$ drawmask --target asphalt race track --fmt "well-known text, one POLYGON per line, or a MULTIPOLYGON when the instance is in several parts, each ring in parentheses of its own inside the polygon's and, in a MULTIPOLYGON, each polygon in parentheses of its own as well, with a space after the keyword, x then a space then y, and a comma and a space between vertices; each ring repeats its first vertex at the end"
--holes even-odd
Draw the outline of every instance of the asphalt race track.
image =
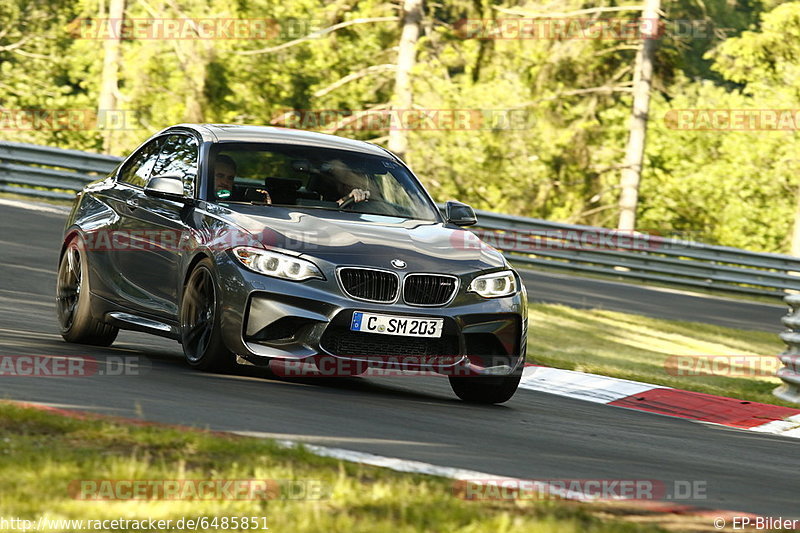
MULTIPOLYGON (((102 361, 111 356, 137 357, 148 363, 139 375, 47 378, 0 377, 0 397, 210 429, 261 432, 266 436, 298 440, 431 463, 529 479, 636 479, 705 482, 707 499, 679 503, 787 517, 799 517, 797 473, 800 469, 800 457, 795 439, 740 431, 521 390, 505 406, 479 407, 463 404, 454 397, 445 378, 422 377, 281 380, 255 368, 244 367, 234 375, 206 374, 189 370, 183 363, 179 344, 143 334, 122 332, 112 349, 65 344, 57 333, 53 299, 56 265, 64 214, 37 212, 0 204, 0 355, 57 355, 92 356, 102 361)), ((783 308, 650 290, 618 284, 531 273, 525 276, 531 298, 589 307, 593 305, 654 315, 776 331, 783 308)))

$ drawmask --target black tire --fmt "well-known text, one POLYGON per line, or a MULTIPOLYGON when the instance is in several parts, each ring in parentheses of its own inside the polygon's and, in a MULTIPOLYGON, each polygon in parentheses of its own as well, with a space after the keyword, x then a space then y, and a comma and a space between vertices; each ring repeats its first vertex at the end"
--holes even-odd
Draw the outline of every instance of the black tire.
POLYGON ((59 264, 56 287, 56 305, 61 335, 67 342, 101 346, 110 346, 117 337, 119 329, 95 319, 91 313, 91 299, 88 281, 88 265, 82 242, 79 237, 75 237, 67 245, 59 264))
POLYGON ((211 259, 205 258, 198 263, 190 274, 184 289, 180 311, 180 325, 181 341, 187 363, 194 368, 206 371, 221 371, 231 369, 235 364, 235 355, 227 349, 222 339, 221 324, 221 302, 211 259))
POLYGON ((455 376, 448 377, 453 391, 461 400, 471 403, 484 404, 497 404, 506 402, 515 394, 522 376, 522 368, 507 376, 471 376, 467 377, 455 376))

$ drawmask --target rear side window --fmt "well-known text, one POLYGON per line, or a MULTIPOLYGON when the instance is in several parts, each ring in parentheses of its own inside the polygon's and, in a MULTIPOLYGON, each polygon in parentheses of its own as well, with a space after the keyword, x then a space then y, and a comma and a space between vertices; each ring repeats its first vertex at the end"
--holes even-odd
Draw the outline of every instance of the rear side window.
POLYGON ((122 169, 119 175, 119 180, 131 185, 142 188, 146 185, 148 179, 157 160, 161 143, 161 139, 155 139, 146 145, 127 162, 122 169))
POLYGON ((184 191, 187 196, 194 196, 194 182, 197 175, 198 161, 198 142, 194 137, 180 134, 166 136, 159 157, 153 168, 152 176, 167 175, 180 175, 184 185, 184 191))

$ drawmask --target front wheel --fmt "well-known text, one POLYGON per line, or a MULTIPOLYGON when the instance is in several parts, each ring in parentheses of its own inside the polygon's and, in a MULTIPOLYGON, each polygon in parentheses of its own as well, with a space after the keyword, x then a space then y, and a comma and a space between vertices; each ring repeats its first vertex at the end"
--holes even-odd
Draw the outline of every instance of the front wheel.
POLYGON ((189 365, 198 369, 208 371, 229 369, 234 366, 234 356, 227 348, 222 340, 221 325, 221 304, 213 272, 213 265, 210 259, 202 259, 192 272, 185 286, 180 311, 180 325, 181 341, 186 359, 189 365))
POLYGON ((88 285, 88 265, 80 237, 74 237, 68 244, 60 260, 57 278, 56 293, 56 306, 61 335, 67 342, 101 346, 111 346, 118 334, 118 328, 104 323, 94 318, 91 313, 90 291, 88 285))
POLYGON ((497 404, 506 402, 515 394, 522 376, 522 368, 506 376, 471 376, 467 377, 455 376, 448 377, 453 391, 461 400, 471 403, 486 404, 497 404))

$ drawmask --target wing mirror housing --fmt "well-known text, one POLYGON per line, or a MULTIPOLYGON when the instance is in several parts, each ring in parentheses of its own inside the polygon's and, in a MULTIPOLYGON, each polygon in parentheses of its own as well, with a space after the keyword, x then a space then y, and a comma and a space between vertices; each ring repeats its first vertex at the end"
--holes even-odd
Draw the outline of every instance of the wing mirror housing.
POLYGON ((192 198, 186 196, 184 192, 183 176, 179 174, 164 174, 157 176, 151 177, 148 181, 144 189, 146 195, 170 200, 185 203, 192 203, 192 198))
POLYGON ((457 226, 469 226, 477 224, 477 217, 472 207, 463 203, 451 200, 446 203, 445 212, 446 221, 457 226))

